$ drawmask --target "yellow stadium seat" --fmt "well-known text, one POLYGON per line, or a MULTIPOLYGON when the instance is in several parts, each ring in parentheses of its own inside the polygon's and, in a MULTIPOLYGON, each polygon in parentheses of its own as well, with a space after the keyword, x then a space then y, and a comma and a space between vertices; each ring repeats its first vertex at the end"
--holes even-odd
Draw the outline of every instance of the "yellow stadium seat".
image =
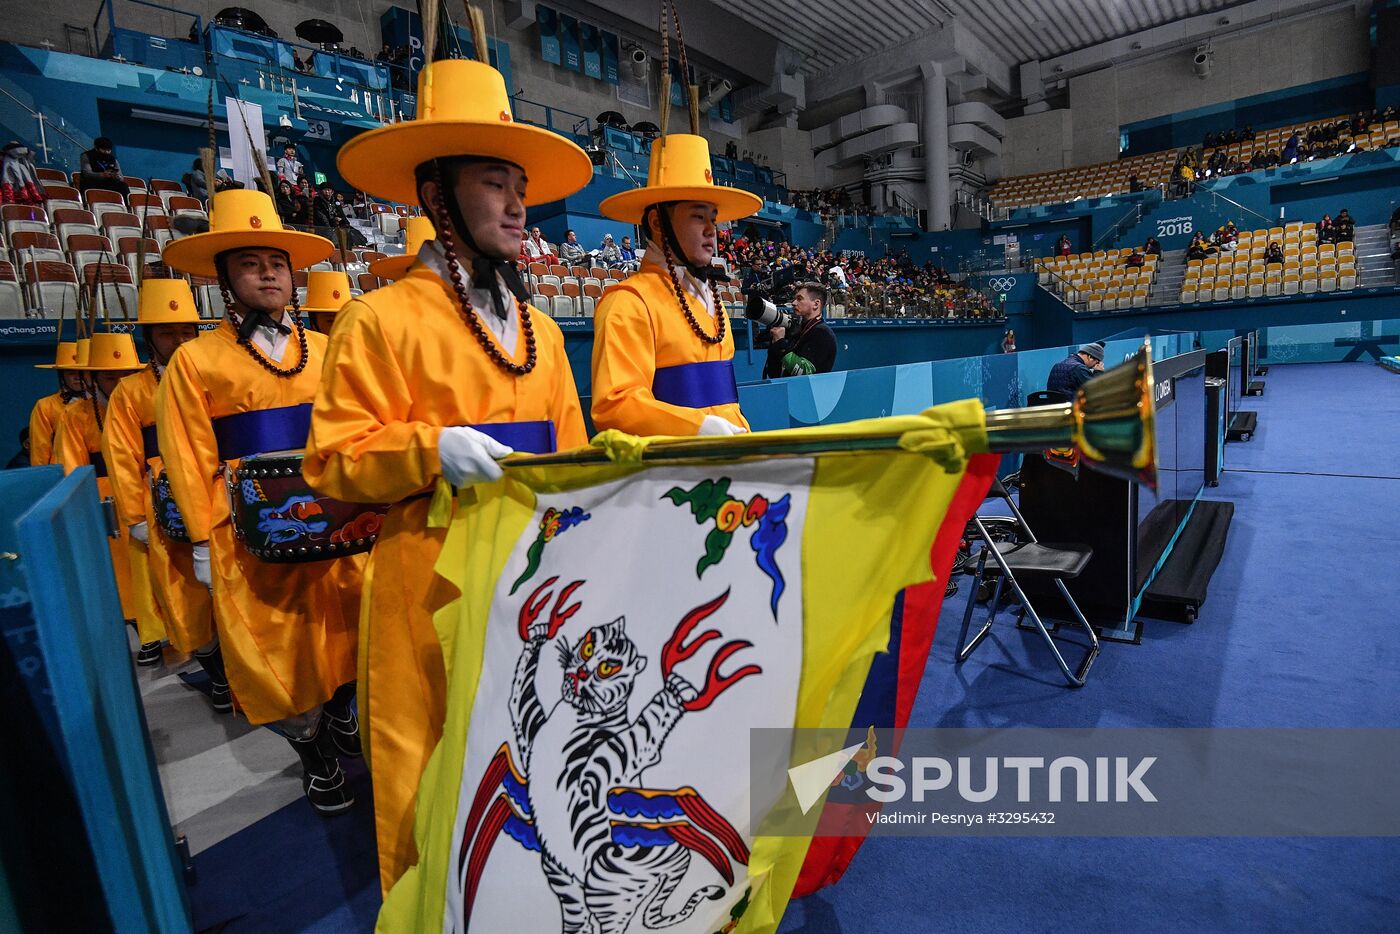
POLYGON ((1285 273, 1282 282, 1282 294, 1289 295, 1299 294, 1301 285, 1301 277, 1295 273, 1285 273))

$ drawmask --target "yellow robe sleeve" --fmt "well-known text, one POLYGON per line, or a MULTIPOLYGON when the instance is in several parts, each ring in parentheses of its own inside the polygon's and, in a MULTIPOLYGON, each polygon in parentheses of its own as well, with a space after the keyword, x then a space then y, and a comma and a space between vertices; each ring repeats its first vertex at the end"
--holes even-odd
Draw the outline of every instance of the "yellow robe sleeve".
POLYGON ((661 402, 651 393, 656 366, 656 352, 651 319, 643 300, 632 291, 613 289, 602 300, 595 314, 595 330, 592 363, 592 396, 591 413, 597 430, 615 428, 639 436, 663 435, 696 436, 706 413, 701 410, 661 402))
POLYGON ((53 396, 41 398, 31 412, 29 424, 30 454, 30 463, 33 467, 53 463, 55 447, 55 435, 57 428, 56 410, 61 417, 61 408, 55 410, 51 402, 53 396))
POLYGON ((104 421, 102 437, 102 452, 106 463, 121 527, 128 527, 146 521, 146 498, 144 442, 141 430, 141 419, 133 404, 129 384, 124 380, 114 391, 110 399, 104 421))
POLYGON ((78 467, 92 464, 90 454, 86 444, 82 427, 77 420, 78 406, 91 405, 90 400, 81 400, 65 407, 56 428, 54 448, 56 463, 62 464, 66 476, 78 467))
POLYGON ((316 395, 303 475, 314 490, 347 502, 396 502, 429 486, 442 471, 437 448, 442 427, 409 419, 414 395, 408 375, 402 371, 369 309, 356 300, 340 310, 316 395))
POLYGON ((191 542, 200 543, 209 540, 213 514, 211 497, 215 478, 221 466, 208 397, 200 374, 187 355, 177 349, 164 375, 156 399, 156 416, 158 439, 172 494, 184 520, 191 542))

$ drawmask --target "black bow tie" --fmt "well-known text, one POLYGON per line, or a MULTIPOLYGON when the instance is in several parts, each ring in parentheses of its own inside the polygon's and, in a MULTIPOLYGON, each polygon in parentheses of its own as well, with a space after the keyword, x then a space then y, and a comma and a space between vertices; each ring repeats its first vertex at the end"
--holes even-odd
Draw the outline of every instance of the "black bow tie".
POLYGON ((503 321, 506 317, 508 312, 508 304, 506 296, 501 288, 501 280, 505 281, 507 287, 513 296, 523 301, 528 301, 528 294, 525 290, 514 262, 498 260, 478 254, 471 257, 471 279, 474 287, 488 292, 492 300, 494 314, 503 321))
POLYGON ((275 320, 265 312, 257 311, 243 316, 236 329, 241 340, 249 340, 256 329, 262 327, 272 329, 281 334, 286 335, 291 333, 291 328, 279 320, 275 320))

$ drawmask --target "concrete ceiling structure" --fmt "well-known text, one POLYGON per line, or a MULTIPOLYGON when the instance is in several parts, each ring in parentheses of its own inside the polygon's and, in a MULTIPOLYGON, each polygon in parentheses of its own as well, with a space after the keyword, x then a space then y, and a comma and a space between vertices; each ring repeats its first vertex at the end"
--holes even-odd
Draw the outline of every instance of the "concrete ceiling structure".
POLYGON ((796 48, 803 56, 803 70, 810 76, 865 59, 930 31, 937 30, 955 20, 1011 66, 1051 58, 1180 19, 1220 11, 1239 4, 1243 0, 860 0, 854 3, 829 0, 709 0, 714 4, 796 48))

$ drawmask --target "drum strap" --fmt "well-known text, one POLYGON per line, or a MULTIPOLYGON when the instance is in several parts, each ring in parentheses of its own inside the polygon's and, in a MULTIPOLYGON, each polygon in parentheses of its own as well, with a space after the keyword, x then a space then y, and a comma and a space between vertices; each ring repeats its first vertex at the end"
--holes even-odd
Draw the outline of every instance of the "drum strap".
POLYGON ((213 424, 220 460, 227 462, 255 454, 287 450, 302 450, 306 445, 310 430, 312 403, 238 413, 214 419, 213 424))
POLYGON ((149 460, 160 455, 156 425, 143 426, 141 430, 144 450, 144 459, 149 460))

